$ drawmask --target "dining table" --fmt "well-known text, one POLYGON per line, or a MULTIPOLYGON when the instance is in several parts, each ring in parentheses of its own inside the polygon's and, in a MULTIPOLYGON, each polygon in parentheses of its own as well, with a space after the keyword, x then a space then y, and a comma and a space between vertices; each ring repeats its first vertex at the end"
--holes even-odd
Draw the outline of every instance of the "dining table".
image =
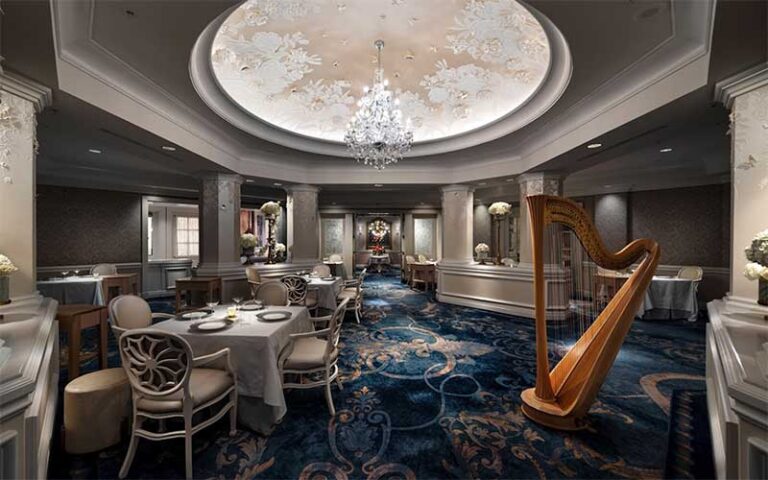
POLYGON ((304 277, 311 289, 315 290, 317 293, 317 304, 319 308, 330 310, 335 310, 337 306, 337 298, 343 287, 343 278, 339 277, 329 277, 325 278, 319 277, 306 276, 304 277))
POLYGON ((313 325, 307 308, 302 306, 271 306, 255 311, 240 310, 236 320, 228 327, 220 331, 203 332, 195 328, 193 323, 225 318, 227 306, 217 306, 210 317, 199 320, 185 320, 184 312, 173 318, 154 324, 152 328, 178 334, 189 343, 195 357, 214 353, 224 348, 230 348, 230 360, 238 380, 238 420, 240 424, 262 434, 269 434, 282 419, 287 409, 278 362, 279 353, 290 344, 290 334, 313 331, 313 325), (290 315, 288 319, 277 321, 266 321, 259 318, 258 313, 284 311, 290 315))
POLYGON ((391 264, 391 258, 389 254, 385 253, 386 254, 371 254, 368 259, 368 265, 371 267, 376 267, 378 273, 382 273, 382 269, 385 265, 388 269, 391 264))
POLYGON ((52 298, 58 301, 61 305, 70 304, 82 304, 105 305, 105 299, 103 293, 102 282, 102 278, 98 276, 87 275, 79 276, 74 275, 63 277, 54 277, 37 282, 37 288, 42 296, 52 298))
POLYGON ((686 318, 690 321, 696 321, 698 314, 698 308, 697 291, 698 281, 674 276, 654 276, 644 297, 644 300, 637 315, 646 320, 656 320, 678 318, 686 318))

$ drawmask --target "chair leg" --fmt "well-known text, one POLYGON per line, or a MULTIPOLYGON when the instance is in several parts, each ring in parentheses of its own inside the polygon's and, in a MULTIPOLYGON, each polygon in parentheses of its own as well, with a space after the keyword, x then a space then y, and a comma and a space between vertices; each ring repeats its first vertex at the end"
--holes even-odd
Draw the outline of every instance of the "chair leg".
POLYGON ((136 450, 139 438, 135 434, 135 429, 140 428, 141 422, 134 411, 131 436, 127 453, 118 475, 120 479, 124 479, 127 475, 135 455, 136 450))
POLYGON ((335 416, 335 409, 331 392, 330 379, 329 381, 330 375, 330 371, 329 367, 326 367, 325 374, 325 393, 328 406, 331 417, 335 416))
POLYGON ((336 381, 339 389, 340 391, 343 390, 343 385, 339 374, 337 373, 336 381))
POLYGON ((193 456, 192 441, 192 407, 190 402, 185 402, 184 411, 185 435, 185 475, 186 479, 191 480, 193 477, 192 454, 193 456))
POLYGON ((230 436, 234 436, 237 431, 237 404, 238 400, 237 391, 236 388, 231 395, 231 400, 233 404, 230 411, 230 436))
POLYGON ((358 324, 362 323, 361 322, 360 313, 360 308, 358 307, 356 308, 355 309, 355 317, 358 324))

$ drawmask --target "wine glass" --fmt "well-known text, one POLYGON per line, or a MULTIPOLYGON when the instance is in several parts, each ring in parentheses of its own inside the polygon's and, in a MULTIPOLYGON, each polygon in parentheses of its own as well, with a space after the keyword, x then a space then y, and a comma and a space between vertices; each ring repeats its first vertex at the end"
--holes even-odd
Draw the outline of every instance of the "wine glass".
POLYGON ((75 269, 73 272, 75 277, 77 277, 78 276, 80 271, 78 270, 80 269, 75 269))
POLYGON ((232 299, 235 304, 236 310, 239 311, 241 307, 240 305, 243 300, 243 297, 241 296, 233 296, 232 299))
POLYGON ((68 271, 62 271, 61 274, 62 272, 62 277, 65 278, 69 275, 70 272, 68 271))
POLYGON ((210 300, 206 302, 207 307, 212 310, 218 305, 219 305, 219 301, 215 299, 211 298, 210 300))

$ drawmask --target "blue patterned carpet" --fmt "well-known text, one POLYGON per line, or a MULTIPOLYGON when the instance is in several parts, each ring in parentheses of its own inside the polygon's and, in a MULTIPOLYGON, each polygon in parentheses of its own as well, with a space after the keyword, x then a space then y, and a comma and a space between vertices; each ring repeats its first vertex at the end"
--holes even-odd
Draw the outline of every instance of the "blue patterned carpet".
MULTIPOLYGON (((266 438, 244 430, 229 438, 225 420, 195 436, 194 476, 204 478, 396 479, 465 478, 662 478, 666 469, 670 403, 673 390, 699 390, 704 388, 704 329, 701 322, 636 322, 591 411, 591 428, 577 433, 559 433, 530 422, 520 411, 519 393, 534 383, 534 333, 532 320, 436 303, 430 295, 412 291, 391 277, 373 276, 367 284, 365 320, 359 326, 349 314, 343 330, 341 360, 344 390, 333 389, 337 415, 330 419, 321 389, 287 392, 288 414, 272 435, 266 438)), ((183 478, 183 441, 159 443, 141 441, 130 476, 140 478, 183 478)), ((90 457, 74 458, 54 454, 50 474, 55 477, 115 478, 127 445, 123 444, 90 457)))

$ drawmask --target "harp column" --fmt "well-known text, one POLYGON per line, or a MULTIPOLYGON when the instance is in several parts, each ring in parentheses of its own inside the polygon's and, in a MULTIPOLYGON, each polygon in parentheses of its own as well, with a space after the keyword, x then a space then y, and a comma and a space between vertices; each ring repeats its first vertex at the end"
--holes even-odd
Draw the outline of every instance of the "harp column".
POLYGON ((442 187, 443 253, 441 263, 459 265, 472 263, 473 259, 472 253, 473 227, 473 213, 474 189, 466 185, 449 185, 442 187))
POLYGON ((562 175, 556 173, 546 172, 539 173, 527 173, 523 174, 518 177, 520 200, 519 233, 520 231, 519 245, 520 265, 530 267, 532 264, 532 254, 530 232, 530 223, 526 200, 527 196, 538 195, 549 195, 562 196, 562 175))

